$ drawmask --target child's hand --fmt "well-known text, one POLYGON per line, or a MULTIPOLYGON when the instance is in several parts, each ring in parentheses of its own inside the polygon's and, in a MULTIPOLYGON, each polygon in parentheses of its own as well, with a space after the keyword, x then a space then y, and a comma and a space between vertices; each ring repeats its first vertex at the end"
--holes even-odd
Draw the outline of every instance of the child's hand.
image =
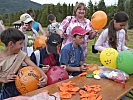
POLYGON ((14 74, 9 74, 5 80, 4 79, 4 83, 12 82, 15 81, 16 77, 17 76, 13 73, 14 74))
POLYGON ((66 71, 67 66, 65 65, 60 65, 60 67, 64 68, 66 71))
POLYGON ((45 75, 46 76, 42 76, 39 80, 39 84, 37 84, 41 87, 43 87, 47 85, 47 76, 45 75))
POLYGON ((42 69, 45 74, 48 70, 50 66, 48 65, 44 65, 42 68, 42 69))
POLYGON ((89 38, 92 39, 93 39, 97 36, 98 32, 94 30, 90 30, 92 31, 89 31, 89 38))
POLYGON ((80 66, 80 70, 82 71, 86 71, 87 69, 87 64, 84 64, 80 66))

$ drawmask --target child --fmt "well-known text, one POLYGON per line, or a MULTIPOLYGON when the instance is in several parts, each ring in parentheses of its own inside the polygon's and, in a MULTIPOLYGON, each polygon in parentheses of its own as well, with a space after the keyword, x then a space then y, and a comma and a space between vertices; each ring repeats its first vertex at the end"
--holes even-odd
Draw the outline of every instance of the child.
POLYGON ((2 92, 1 90, 0 99, 1 100, 11 97, 19 95, 19 93, 16 88, 15 83, 15 81, 16 75, 18 71, 21 67, 22 62, 24 62, 29 66, 35 67, 36 68, 40 71, 42 76, 39 80, 39 86, 45 86, 47 81, 47 77, 46 76, 41 69, 34 64, 28 57, 25 52, 21 51, 22 46, 23 48, 23 43, 25 38, 24 34, 20 31, 16 29, 12 28, 10 28, 6 30, 1 33, 0 37, 1 41, 5 44, 5 48, 4 50, 0 52, 0 83, 3 83, 2 92))
POLYGON ((106 48, 113 48, 117 50, 119 52, 125 50, 126 50, 129 48, 125 46, 125 35, 126 37, 125 26, 127 25, 129 17, 128 16, 125 12, 119 12, 115 14, 113 19, 111 21, 107 29, 104 30, 100 35, 97 41, 96 40, 95 48, 96 50, 101 51, 102 51, 106 48))
POLYGON ((83 44, 81 46, 83 50, 85 58, 86 58, 88 54, 87 45, 88 47, 88 42, 89 40, 94 38, 96 36, 97 32, 93 30, 91 23, 89 19, 85 18, 85 16, 87 9, 85 4, 81 2, 82 3, 76 3, 76 4, 73 11, 73 16, 67 16, 62 22, 59 28, 58 34, 60 34, 63 39, 64 37, 62 44, 61 49, 67 44, 71 42, 72 42, 72 41, 71 37, 72 39, 71 33, 72 29, 76 26, 80 26, 84 29, 88 31, 89 31, 88 34, 85 35, 85 40, 83 44))
POLYGON ((53 14, 49 14, 48 16, 48 20, 51 24, 48 25, 48 36, 52 34, 56 34, 58 31, 58 29, 60 25, 57 21, 56 23, 56 18, 53 14))
POLYGON ((73 76, 75 76, 81 73, 81 72, 86 70, 87 68, 84 63, 85 60, 84 56, 83 51, 80 45, 82 45, 84 42, 84 37, 87 32, 88 31, 85 31, 81 26, 77 26, 73 28, 71 33, 73 40, 72 42, 64 46, 61 51, 60 58, 60 64, 62 65, 66 65, 66 70, 71 73, 68 73, 73 76))
MULTIPOLYGON (((32 28, 36 30, 38 33, 39 31, 43 34, 41 35, 46 35, 46 34, 43 29, 41 24, 38 22, 34 20, 32 25, 32 28)), ((35 19, 36 15, 35 17, 35 13, 32 9, 28 9, 30 10, 27 10, 27 13, 34 19, 35 19)))
POLYGON ((60 35, 56 34, 51 34, 47 39, 46 43, 46 47, 44 48, 42 48, 33 52, 30 57, 33 62, 38 66, 45 70, 45 68, 46 68, 46 71, 43 72, 46 72, 47 71, 48 67, 47 69, 48 66, 46 66, 47 65, 52 66, 59 65, 59 54, 57 52, 57 47, 59 43, 60 45, 61 41, 60 35), (43 66, 45 65, 45 67, 43 66))

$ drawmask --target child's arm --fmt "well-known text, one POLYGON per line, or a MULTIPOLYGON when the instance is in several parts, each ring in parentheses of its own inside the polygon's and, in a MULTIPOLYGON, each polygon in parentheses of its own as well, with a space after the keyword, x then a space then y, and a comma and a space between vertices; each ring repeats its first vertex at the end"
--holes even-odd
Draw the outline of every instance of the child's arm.
POLYGON ((39 86, 40 85, 41 86, 45 86, 47 82, 47 77, 43 71, 40 69, 42 68, 40 68, 33 63, 28 57, 29 56, 26 56, 24 62, 25 60, 25 63, 29 66, 35 67, 36 68, 41 72, 42 78, 38 80, 40 80, 39 86))
POLYGON ((82 71, 86 71, 87 67, 86 68, 86 64, 84 64, 79 67, 73 67, 66 65, 66 69, 65 67, 66 70, 71 72, 75 72, 80 71, 78 72, 82 71))
POLYGON ((42 35, 46 36, 46 34, 42 27, 42 26, 39 22, 39 30, 41 31, 42 35))
POLYGON ((103 45, 106 41, 108 37, 108 30, 106 28, 100 35, 97 40, 95 44, 95 49, 99 51, 103 51, 106 47, 103 46, 103 45))
POLYGON ((0 83, 6 83, 15 81, 16 77, 15 73, 9 75, 8 76, 3 78, 4 77, 0 78, 0 83))

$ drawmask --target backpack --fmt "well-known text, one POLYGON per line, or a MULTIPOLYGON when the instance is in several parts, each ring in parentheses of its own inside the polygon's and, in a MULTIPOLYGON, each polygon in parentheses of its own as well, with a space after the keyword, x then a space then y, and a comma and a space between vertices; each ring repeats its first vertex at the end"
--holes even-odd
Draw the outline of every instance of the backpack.
POLYGON ((54 34, 58 32, 56 32, 60 25, 60 23, 56 22, 57 23, 53 23, 49 25, 48 26, 48 30, 50 34, 54 34))

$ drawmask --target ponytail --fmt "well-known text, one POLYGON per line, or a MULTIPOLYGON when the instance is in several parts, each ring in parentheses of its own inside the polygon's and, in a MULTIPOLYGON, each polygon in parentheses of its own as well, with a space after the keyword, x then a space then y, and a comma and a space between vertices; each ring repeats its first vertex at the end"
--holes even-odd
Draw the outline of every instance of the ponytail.
POLYGON ((109 24, 108 29, 108 33, 109 41, 109 45, 113 48, 117 50, 117 40, 116 31, 114 27, 114 19, 112 19, 109 24))

